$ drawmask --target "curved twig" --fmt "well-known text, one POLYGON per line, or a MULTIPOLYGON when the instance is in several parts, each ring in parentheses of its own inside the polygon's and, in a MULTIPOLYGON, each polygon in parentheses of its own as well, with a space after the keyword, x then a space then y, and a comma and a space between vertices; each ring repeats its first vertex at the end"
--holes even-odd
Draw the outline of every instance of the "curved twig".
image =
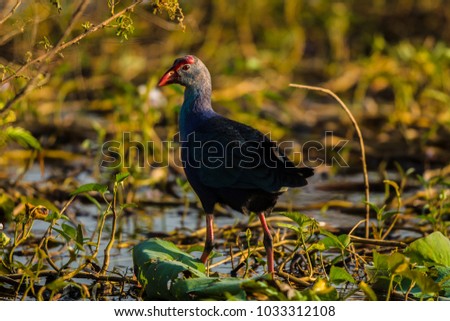
POLYGON ((10 11, 2 18, 0 20, 0 25, 1 25, 13 15, 17 9, 21 4, 22 0, 17 0, 16 4, 12 7, 10 11))
POLYGON ((373 239, 363 238, 351 235, 350 238, 353 243, 367 244, 379 246, 391 246, 403 248, 405 248, 409 245, 407 243, 399 241, 381 240, 382 239, 377 240, 373 239))
POLYGON ((289 86, 293 87, 323 92, 333 97, 341 106, 347 114, 351 121, 356 131, 359 138, 359 142, 361 151, 361 159, 363 171, 364 178, 365 192, 365 206, 366 212, 365 233, 365 237, 369 239, 369 230, 370 210, 369 201, 370 203, 369 182, 366 160, 365 151, 365 147, 361 131, 357 122, 351 112, 345 104, 335 93, 328 89, 321 87, 312 86, 296 84, 290 84, 289 86))

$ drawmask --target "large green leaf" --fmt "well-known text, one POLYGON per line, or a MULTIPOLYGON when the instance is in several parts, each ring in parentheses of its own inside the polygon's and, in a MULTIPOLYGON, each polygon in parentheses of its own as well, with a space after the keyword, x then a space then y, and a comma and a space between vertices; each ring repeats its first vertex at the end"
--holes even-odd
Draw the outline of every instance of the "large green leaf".
POLYGON ((418 297, 423 297, 424 295, 428 296, 429 295, 437 295, 440 290, 440 286, 430 277, 424 272, 417 270, 404 269, 406 270, 398 274, 405 278, 401 281, 403 292, 410 288, 412 280, 416 284, 410 291, 410 293, 418 297))
POLYGON ((234 278, 210 278, 205 275, 205 268, 203 264, 193 257, 177 248, 173 243, 159 239, 150 239, 135 246, 133 250, 133 260, 135 268, 135 273, 139 281, 145 289, 146 297, 150 299, 181 300, 206 299, 211 299, 222 300, 231 297, 234 299, 244 299, 247 297, 241 285, 249 280, 234 278))
POLYGON ((140 243, 133 248, 133 260, 135 265, 142 266, 150 262, 159 261, 174 261, 179 262, 203 274, 205 271, 204 265, 192 256, 182 251, 177 247, 173 243, 155 238, 153 238, 140 243))
POLYGON ((405 251, 406 255, 411 258, 411 261, 417 263, 421 265, 439 265, 443 266, 450 267, 450 240, 446 237, 440 232, 435 232, 423 238, 421 238, 411 243, 405 251))
POLYGON ((226 278, 217 278, 201 277, 199 278, 193 278, 184 280, 180 280, 174 283, 173 289, 172 289, 177 299, 207 299, 222 300, 230 298, 237 300, 246 300, 246 293, 242 287, 245 284, 251 280, 230 277, 226 278))
POLYGON ((439 292, 440 287, 431 276, 429 269, 425 267, 417 267, 411 264, 410 259, 404 254, 396 252, 386 255, 378 253, 374 250, 374 266, 366 266, 366 271, 373 286, 379 289, 386 289, 390 280, 395 276, 400 277, 395 279, 396 289, 404 294, 408 293, 417 297, 421 297, 435 295, 439 292))

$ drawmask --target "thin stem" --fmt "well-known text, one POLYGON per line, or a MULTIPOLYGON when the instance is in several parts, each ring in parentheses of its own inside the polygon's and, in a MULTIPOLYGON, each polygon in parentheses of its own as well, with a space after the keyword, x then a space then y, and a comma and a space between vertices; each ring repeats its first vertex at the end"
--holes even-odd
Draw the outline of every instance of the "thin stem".
POLYGON ((400 216, 400 211, 402 204, 400 191, 397 185, 390 182, 391 181, 385 180, 384 179, 384 183, 388 183, 390 185, 394 187, 396 195, 397 201, 397 212, 392 222, 381 238, 382 240, 386 238, 390 233, 394 227, 400 216))
MULTIPOLYGON (((74 270, 66 274, 65 274, 52 282, 53 283, 57 283, 62 281, 66 281, 73 278, 75 276, 83 270, 89 263, 90 262, 85 262, 79 266, 74 270)), ((47 285, 46 285, 42 287, 37 294, 38 301, 39 300, 43 300, 43 294, 46 289, 47 289, 47 285)))
POLYGON ((112 204, 111 209, 113 215, 112 220, 112 225, 111 230, 110 239, 104 251, 104 260, 102 268, 100 272, 100 275, 104 275, 106 272, 109 266, 110 260, 110 252, 115 241, 115 236, 117 225, 117 217, 116 206, 118 187, 118 183, 115 183, 114 188, 112 204))
POLYGON ((21 0, 17 0, 16 4, 11 9, 4 17, 0 19, 0 25, 1 25, 13 15, 17 9, 21 4, 22 1, 21 0))
MULTIPOLYGON (((311 286, 311 283, 304 280, 304 278, 299 278, 292 275, 286 272, 280 270, 276 272, 278 275, 283 277, 289 281, 290 281, 294 282, 304 287, 308 287, 311 286)), ((312 279, 308 277, 307 279, 312 281, 312 279)))
MULTIPOLYGON (((102 194, 103 198, 108 205, 106 209, 102 214, 99 219, 98 225, 96 230, 98 230, 97 240, 95 250, 92 254, 92 258, 96 258, 98 254, 100 246, 102 234, 104 227, 107 215, 112 206, 112 202, 108 202, 104 194, 102 194)), ((92 237, 92 239, 94 235, 93 233, 92 237)))
POLYGON ((359 138, 359 142, 361 151, 361 159, 363 171, 364 178, 365 192, 365 204, 366 214, 365 233, 365 237, 369 239, 369 234, 370 208, 369 203, 370 201, 369 184, 365 152, 365 147, 362 134, 358 124, 351 112, 345 104, 335 93, 328 89, 321 87, 311 86, 296 84, 290 84, 289 86, 293 87, 306 89, 310 90, 319 91, 326 93, 332 96, 341 106, 347 114, 351 121, 356 131, 359 138))
POLYGON ((390 280, 387 294, 386 299, 386 301, 390 301, 391 292, 393 291, 393 283, 395 275, 392 275, 390 278, 390 280))
POLYGON ((305 253, 306 256, 309 269, 309 277, 311 278, 314 274, 314 268, 309 254, 307 250, 307 246, 305 242, 303 233, 300 233, 301 244, 305 253))
POLYGON ((353 227, 348 234, 349 236, 353 235, 351 234, 356 230, 359 225, 365 222, 365 220, 361 220, 357 222, 353 227))
POLYGON ((355 243, 366 244, 381 246, 392 246, 397 247, 404 248, 408 247, 406 243, 397 241, 381 240, 370 239, 357 237, 357 236, 350 235, 350 237, 351 241, 355 243))
MULTIPOLYGON (((132 284, 137 284, 137 281, 131 277, 116 275, 108 275, 104 276, 96 274, 97 273, 79 271, 76 275, 70 275, 70 278, 90 279, 98 281, 122 282, 126 282, 132 284)), ((11 274, 7 276, 0 276, 0 281, 13 285, 19 285, 17 280, 27 276, 26 273, 17 273, 15 274, 11 274)), ((39 277, 59 276, 63 276, 68 275, 65 270, 61 272, 49 270, 44 270, 39 273, 39 277)))
POLYGON ((32 228, 34 221, 30 214, 27 213, 26 215, 29 215, 29 219, 26 222, 22 223, 22 233, 20 234, 15 234, 14 241, 13 245, 9 253, 8 259, 9 269, 10 270, 12 269, 13 259, 15 250, 24 242, 26 241, 31 233, 32 228))

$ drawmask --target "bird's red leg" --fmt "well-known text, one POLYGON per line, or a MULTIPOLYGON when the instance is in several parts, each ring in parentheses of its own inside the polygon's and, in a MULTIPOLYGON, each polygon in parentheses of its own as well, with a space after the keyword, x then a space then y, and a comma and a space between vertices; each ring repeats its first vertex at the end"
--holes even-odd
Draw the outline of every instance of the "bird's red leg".
POLYGON ((273 243, 273 239, 265 218, 264 212, 260 212, 258 216, 262 225, 264 233, 264 237, 263 241, 264 245, 266 251, 267 259, 268 272, 273 275, 274 273, 274 262, 273 243))
POLYGON ((214 237, 213 224, 213 218, 214 220, 213 214, 206 214, 206 239, 204 249, 201 257, 201 261, 205 264, 213 248, 214 237))

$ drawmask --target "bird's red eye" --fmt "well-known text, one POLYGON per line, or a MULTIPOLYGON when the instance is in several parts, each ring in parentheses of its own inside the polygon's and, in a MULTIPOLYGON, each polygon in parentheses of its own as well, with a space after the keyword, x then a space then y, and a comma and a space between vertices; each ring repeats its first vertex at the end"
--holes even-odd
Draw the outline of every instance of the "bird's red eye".
POLYGON ((182 68, 184 70, 189 70, 190 69, 190 65, 189 64, 185 64, 182 68))

